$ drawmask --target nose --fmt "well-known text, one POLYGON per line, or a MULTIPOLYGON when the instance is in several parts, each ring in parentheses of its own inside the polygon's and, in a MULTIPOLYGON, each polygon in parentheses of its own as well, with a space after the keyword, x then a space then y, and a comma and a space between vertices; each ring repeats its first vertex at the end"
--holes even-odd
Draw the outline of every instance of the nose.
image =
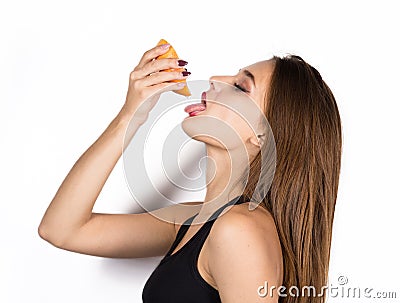
POLYGON ((213 76, 209 78, 210 86, 211 90, 214 90, 219 91, 221 87, 221 84, 225 83, 230 84, 231 81, 230 80, 231 77, 229 76, 213 76))

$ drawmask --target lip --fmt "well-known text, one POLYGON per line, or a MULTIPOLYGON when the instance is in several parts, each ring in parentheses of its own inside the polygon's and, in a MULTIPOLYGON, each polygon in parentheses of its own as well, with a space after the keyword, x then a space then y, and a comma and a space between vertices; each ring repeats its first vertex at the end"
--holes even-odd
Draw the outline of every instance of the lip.
POLYGON ((192 111, 194 112, 190 112, 189 114, 190 118, 191 116, 195 116, 201 113, 203 111, 192 111))
POLYGON ((191 104, 185 107, 184 111, 188 113, 189 115, 189 117, 198 115, 199 114, 203 111, 205 111, 207 107, 206 97, 206 93, 204 90, 201 95, 201 102, 196 104, 191 104), (204 106, 204 107, 201 105, 202 103, 204 106))
POLYGON ((204 92, 206 91, 202 92, 201 97, 201 102, 206 105, 207 108, 206 96, 206 92, 204 92))
POLYGON ((199 115, 204 111, 192 111, 194 112, 190 112, 189 115, 184 118, 185 119, 195 116, 199 115))

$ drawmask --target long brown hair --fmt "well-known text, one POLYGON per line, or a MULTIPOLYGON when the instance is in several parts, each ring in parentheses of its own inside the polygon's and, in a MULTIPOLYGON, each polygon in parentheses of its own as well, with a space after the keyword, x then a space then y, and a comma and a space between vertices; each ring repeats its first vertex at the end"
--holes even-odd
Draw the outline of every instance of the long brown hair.
MULTIPOLYGON (((298 56, 288 55, 282 58, 274 56, 273 60, 275 65, 270 84, 269 90, 266 94, 264 112, 273 134, 276 146, 276 168, 270 189, 261 203, 273 216, 281 243, 284 269, 283 285, 286 289, 287 296, 278 298, 280 303, 293 303, 324 302, 326 298, 326 289, 322 297, 317 297, 328 283, 328 276, 333 220, 338 188, 341 160, 342 144, 341 121, 336 101, 331 91, 317 70, 298 56), (316 296, 305 291, 305 296, 301 296, 303 287, 315 287, 316 296), (290 287, 296 287, 300 293, 299 297, 288 295, 290 287)), ((247 182, 243 194, 246 198, 251 198, 256 187, 260 172, 261 158, 260 153, 250 163, 247 182)))

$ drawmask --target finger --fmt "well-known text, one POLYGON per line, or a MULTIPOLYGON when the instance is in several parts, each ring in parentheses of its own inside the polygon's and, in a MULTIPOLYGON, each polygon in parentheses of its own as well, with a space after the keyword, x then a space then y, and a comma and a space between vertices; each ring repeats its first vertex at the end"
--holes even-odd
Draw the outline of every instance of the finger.
POLYGON ((165 83, 165 82, 146 88, 150 90, 149 93, 154 96, 160 95, 162 93, 169 91, 179 90, 185 87, 186 83, 182 82, 174 83, 165 83))
POLYGON ((148 86, 156 85, 164 82, 176 80, 183 80, 187 78, 190 74, 190 72, 183 71, 179 71, 165 72, 161 71, 148 76, 142 79, 141 78, 142 85, 147 87, 148 86))
POLYGON ((164 44, 152 48, 144 53, 137 67, 136 66, 137 69, 141 68, 146 64, 157 57, 167 52, 170 46, 169 44, 164 44))
POLYGON ((136 72, 138 77, 141 78, 160 71, 168 69, 172 69, 181 68, 181 70, 183 66, 187 65, 187 62, 183 60, 172 58, 167 58, 163 59, 155 60, 149 62, 136 72))

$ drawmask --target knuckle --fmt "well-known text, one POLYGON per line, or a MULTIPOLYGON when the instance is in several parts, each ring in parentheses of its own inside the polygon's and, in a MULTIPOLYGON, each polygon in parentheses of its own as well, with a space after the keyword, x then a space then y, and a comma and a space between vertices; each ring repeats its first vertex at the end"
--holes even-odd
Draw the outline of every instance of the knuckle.
POLYGON ((163 69, 168 69, 177 68, 177 66, 176 59, 173 59, 170 58, 166 59, 159 60, 160 62, 160 68, 163 69))
POLYGON ((166 67, 167 67, 166 61, 169 59, 165 59, 165 58, 163 59, 158 59, 154 61, 154 62, 159 70, 161 70, 165 68, 166 67))
POLYGON ((137 77, 137 72, 136 67, 130 74, 130 80, 135 80, 137 77))
POLYGON ((169 67, 168 60, 170 59, 158 59, 151 62, 152 64, 151 66, 153 70, 155 70, 160 71, 169 67))
POLYGON ((143 55, 143 57, 147 58, 148 57, 149 57, 152 51, 151 49, 146 51, 145 51, 143 55))
POLYGON ((149 63, 149 69, 153 71, 157 70, 157 66, 159 65, 159 60, 154 60, 150 62, 149 63))
POLYGON ((176 67, 178 66, 177 59, 171 58, 172 59, 167 59, 169 60, 168 63, 170 67, 176 67))
POLYGON ((180 71, 175 71, 174 74, 175 78, 182 78, 182 72, 180 71))
POLYGON ((140 91, 141 87, 141 82, 137 80, 135 81, 133 81, 132 84, 132 88, 136 91, 140 91))

